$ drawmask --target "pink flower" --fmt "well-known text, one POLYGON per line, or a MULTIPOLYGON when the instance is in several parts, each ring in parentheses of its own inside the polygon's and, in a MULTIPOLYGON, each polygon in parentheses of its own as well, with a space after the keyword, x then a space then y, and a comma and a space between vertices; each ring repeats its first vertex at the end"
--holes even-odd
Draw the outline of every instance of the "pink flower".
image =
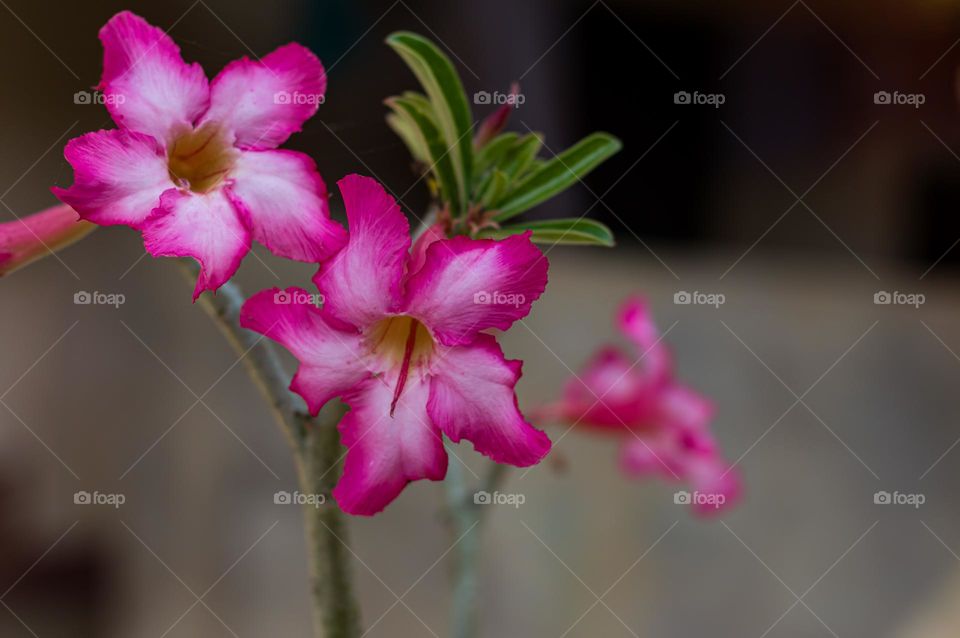
POLYGON ((97 227, 80 220, 76 212, 68 206, 62 204, 16 220, 0 224, 0 276, 5 275, 76 241, 85 236, 97 227))
POLYGON ((699 514, 709 515, 734 502, 741 491, 737 473, 724 462, 708 425, 715 414, 711 401, 674 380, 672 358, 662 341, 646 303, 638 298, 631 298, 624 304, 618 319, 619 328, 636 347, 637 355, 629 356, 616 348, 604 347, 594 356, 580 375, 569 380, 558 403, 545 409, 544 414, 581 427, 616 434, 621 440, 621 468, 631 476, 659 476, 668 480, 689 482, 694 494, 679 493, 678 501, 690 503, 699 514))
POLYGON ((245 302, 240 323, 281 343, 301 362, 290 388, 302 396, 314 415, 328 401, 338 396, 352 408, 338 426, 347 452, 343 474, 332 495, 347 513, 369 515, 383 510, 411 480, 444 478, 448 464, 442 433, 454 441, 471 440, 476 450, 497 462, 525 466, 537 463, 551 448, 547 436, 529 424, 519 412, 514 387, 521 374, 521 361, 506 360, 495 338, 482 330, 505 329, 526 315, 547 284, 547 260, 524 234, 497 241, 455 237, 447 240, 435 231, 425 233, 412 249, 408 222, 392 198, 372 179, 351 174, 339 182, 350 227, 346 246, 322 265, 314 280, 323 298, 322 310, 307 302, 313 298, 300 288, 264 290, 245 302))
POLYGON ((311 158, 301 153, 275 149, 315 113, 326 89, 325 69, 312 53, 298 44, 283 45, 257 62, 245 58, 229 63, 211 83, 197 63, 186 65, 170 36, 128 11, 115 15, 99 32, 104 49, 104 67, 100 87, 105 105, 119 128, 86 134, 69 142, 64 152, 75 173, 75 182, 69 189, 53 188, 54 194, 77 210, 82 218, 100 225, 126 225, 143 232, 146 250, 155 256, 192 256, 202 265, 193 299, 206 290, 215 290, 233 275, 255 239, 279 256, 314 263, 339 249, 346 239, 344 229, 330 220, 325 186, 311 158))

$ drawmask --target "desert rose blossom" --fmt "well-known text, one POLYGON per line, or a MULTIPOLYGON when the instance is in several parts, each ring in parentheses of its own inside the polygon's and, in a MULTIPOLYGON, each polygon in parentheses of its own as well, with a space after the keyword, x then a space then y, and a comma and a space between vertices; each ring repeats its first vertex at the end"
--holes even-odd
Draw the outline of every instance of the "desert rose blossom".
POLYGON ((325 186, 311 158, 301 153, 275 149, 315 113, 325 93, 326 75, 322 64, 308 49, 296 44, 284 45, 256 62, 245 58, 230 63, 209 83, 200 65, 185 63, 171 37, 129 11, 115 15, 99 32, 105 55, 100 86, 105 104, 118 128, 89 133, 69 141, 64 153, 76 173, 73 186, 52 191, 87 220, 100 225, 127 225, 142 232, 147 251, 156 256, 191 256, 202 264, 193 299, 206 290, 215 290, 233 275, 255 239, 281 257, 315 263, 342 247, 346 235, 342 227, 330 220, 325 186))
POLYGON ((739 496, 740 482, 736 472, 725 463, 709 425, 715 410, 709 400, 675 380, 671 354, 664 344, 646 303, 640 297, 626 300, 618 317, 618 327, 636 348, 635 354, 629 355, 614 347, 604 347, 595 354, 581 373, 566 383, 559 401, 541 411, 541 417, 556 419, 581 428, 616 434, 621 441, 620 465, 627 474, 639 477, 658 476, 669 481, 687 483, 694 494, 685 495, 680 491, 679 501, 688 501, 699 514, 710 515, 730 506, 739 496))
POLYGON ((332 494, 341 508, 350 514, 373 515, 391 502, 410 481, 421 479, 441 480, 445 476, 448 460, 442 437, 471 440, 476 450, 497 462, 525 466, 539 462, 551 448, 549 438, 526 421, 518 408, 514 387, 521 374, 521 362, 506 359, 489 328, 504 330, 526 315, 547 284, 547 259, 524 234, 498 241, 443 237, 434 229, 422 236, 412 248, 409 224, 394 201, 375 180, 351 174, 339 182, 346 209, 350 235, 342 250, 322 264, 314 280, 323 300, 322 310, 309 302, 316 297, 299 288, 264 290, 245 302, 240 323, 283 344, 301 362, 290 388, 303 397, 314 415, 330 400, 338 396, 351 408, 338 427, 347 450, 343 474, 332 494))
POLYGON ((76 212, 68 206, 61 204, 22 218, 0 224, 0 276, 5 275, 34 261, 75 242, 93 231, 97 226, 81 220, 76 212))

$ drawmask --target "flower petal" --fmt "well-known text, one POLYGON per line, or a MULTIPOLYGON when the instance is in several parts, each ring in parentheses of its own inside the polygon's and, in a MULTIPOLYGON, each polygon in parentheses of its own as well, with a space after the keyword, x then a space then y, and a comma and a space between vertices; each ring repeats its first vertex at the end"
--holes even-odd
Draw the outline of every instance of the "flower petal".
POLYGON ((159 204, 161 193, 173 187, 167 167, 164 151, 154 138, 144 134, 123 130, 106 130, 89 133, 69 141, 63 154, 74 169, 74 184, 66 189, 56 187, 51 189, 57 197, 77 211, 82 218, 100 225, 126 225, 139 229, 144 221, 159 204))
POLYGON ((430 392, 428 382, 422 378, 407 383, 391 417, 392 384, 378 378, 368 380, 353 394, 345 398, 351 409, 339 424, 341 440, 347 451, 343 474, 332 493, 338 504, 347 513, 359 515, 373 515, 386 507, 410 481, 421 479, 442 480, 446 474, 447 458, 440 433, 427 417, 426 403, 430 392))
POLYGON ((639 364, 631 360, 616 348, 607 347, 595 354, 580 374, 569 379, 564 387, 561 400, 565 420, 582 425, 604 428, 640 430, 658 426, 652 421, 660 406, 660 395, 663 385, 645 374, 639 364))
POLYGON ((188 65, 183 61, 179 48, 164 31, 147 23, 144 19, 127 10, 114 16, 101 30, 99 35, 104 48, 104 67, 101 82, 107 108, 118 126, 150 135, 166 143, 176 131, 192 125, 209 105, 209 86, 203 70, 198 63, 188 65))
POLYGON ((736 468, 731 467, 717 459, 707 459, 693 465, 690 469, 691 485, 698 493, 708 496, 693 503, 694 511, 697 515, 706 517, 715 516, 734 505, 740 499, 742 492, 742 482, 736 468))
POLYGON ((313 280, 325 297, 325 310, 337 318, 360 328, 367 327, 385 315, 396 311, 401 299, 401 285, 410 246, 409 224, 396 203, 374 179, 357 175, 349 175, 338 182, 345 204, 349 230, 348 242, 343 249, 321 266, 313 280))
POLYGON ((461 237, 434 242, 428 247, 424 266, 408 280, 406 312, 424 322, 442 344, 449 346, 469 344, 480 331, 489 328, 508 329, 513 322, 526 316, 532 304, 546 288, 548 264, 547 259, 530 241, 531 232, 499 240, 477 240, 461 237))
POLYGON ((226 196, 220 189, 204 194, 189 193, 171 189, 161 196, 159 210, 144 223, 143 233, 146 249, 152 256, 191 256, 201 263, 201 272, 193 295, 194 301, 205 290, 216 290, 233 275, 250 248, 250 234, 226 196))
POLYGON ((519 411, 514 387, 521 374, 521 361, 506 360, 495 338, 482 333, 471 346, 451 348, 438 352, 431 366, 431 391, 427 409, 431 418, 448 437, 455 442, 466 439, 472 442, 476 450, 499 463, 507 463, 518 466, 529 466, 538 462, 550 451, 551 443, 546 434, 530 425, 519 411))
POLYGON ((435 242, 447 238, 443 224, 438 223, 430 226, 417 238, 412 247, 407 276, 411 276, 419 271, 425 263, 427 248, 435 242))
POLYGON ((361 336, 354 330, 346 330, 326 320, 323 312, 311 302, 317 297, 299 288, 288 288, 284 290, 275 288, 259 292, 245 302, 240 314, 240 322, 242 326, 271 338, 285 347, 301 362, 290 389, 302 396, 307 403, 311 414, 315 415, 331 399, 345 394, 370 375, 364 366, 361 347, 361 336))
POLYGON ((211 84, 211 100, 210 109, 203 119, 217 121, 231 128, 237 136, 237 144, 244 148, 265 149, 278 147, 293 133, 301 130, 303 123, 315 114, 326 90, 326 73, 319 59, 305 47, 297 44, 289 44, 275 50, 257 62, 245 58, 232 62, 221 71, 211 84))
POLYGON ((326 188, 311 158, 301 152, 279 151, 247 151, 240 153, 231 172, 232 184, 227 187, 227 193, 234 205, 244 214, 253 233, 253 238, 266 246, 276 255, 290 259, 312 263, 318 263, 337 251, 346 243, 347 235, 343 228, 330 219, 326 188))
POLYGON ((69 206, 61 204, 30 215, 24 216, 8 222, 0 223, 0 276, 4 276, 30 263, 53 253, 77 241, 96 229, 95 225, 79 219, 78 214, 69 206))
POLYGON ((622 306, 618 316, 618 326, 622 333, 633 342, 643 359, 641 363, 643 368, 652 377, 665 379, 670 376, 672 369, 672 357, 661 337, 660 332, 655 323, 648 303, 640 297, 630 297, 622 306))

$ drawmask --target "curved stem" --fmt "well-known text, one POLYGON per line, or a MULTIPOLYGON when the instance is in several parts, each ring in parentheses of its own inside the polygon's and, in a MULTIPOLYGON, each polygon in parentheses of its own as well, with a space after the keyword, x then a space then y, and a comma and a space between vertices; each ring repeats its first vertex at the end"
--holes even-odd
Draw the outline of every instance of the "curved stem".
MULTIPOLYGON (((339 403, 327 405, 315 419, 305 411, 301 399, 289 390, 290 379, 273 344, 267 338, 240 327, 239 314, 246 297, 234 282, 227 282, 214 294, 202 294, 199 302, 243 360, 248 373, 273 410, 277 423, 293 450, 300 486, 304 493, 329 496, 339 475, 338 468, 343 453, 336 427, 346 409, 339 403)), ((310 565, 311 583, 316 638, 355 638, 360 635, 359 613, 350 576, 346 526, 342 512, 333 503, 318 506, 304 505, 305 524, 310 565)), ((198 266, 190 260, 179 260, 184 274, 193 285, 198 274, 198 266)))

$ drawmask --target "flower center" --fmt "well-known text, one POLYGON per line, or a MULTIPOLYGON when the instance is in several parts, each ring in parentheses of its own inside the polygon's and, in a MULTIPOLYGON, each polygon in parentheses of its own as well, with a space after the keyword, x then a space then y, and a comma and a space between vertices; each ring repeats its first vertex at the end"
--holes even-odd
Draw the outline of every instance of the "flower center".
POLYGON ((232 168, 238 155, 229 133, 216 124, 211 122, 185 132, 176 137, 170 147, 168 155, 168 168, 171 179, 181 187, 185 187, 196 193, 205 193, 217 186, 226 176, 232 168))
POLYGON ((406 316, 394 316, 382 320, 376 323, 371 330, 369 336, 372 352, 387 361, 391 367, 398 367, 399 371, 390 410, 391 418, 407 380, 411 366, 419 366, 425 364, 434 352, 435 344, 427 328, 416 319, 406 316))

